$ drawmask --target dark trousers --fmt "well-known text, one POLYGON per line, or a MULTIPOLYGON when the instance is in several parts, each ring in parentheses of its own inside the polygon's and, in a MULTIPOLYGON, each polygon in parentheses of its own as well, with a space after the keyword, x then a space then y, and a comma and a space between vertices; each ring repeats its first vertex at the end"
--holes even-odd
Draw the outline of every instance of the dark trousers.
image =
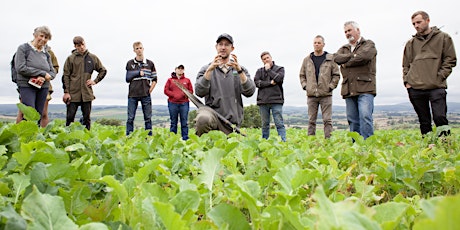
MULTIPOLYGON (((46 100, 48 93, 48 88, 40 88, 40 89, 33 87, 19 87, 21 102, 26 105, 33 107, 42 116, 46 100)), ((37 123, 40 124, 40 121, 37 123)))
POLYGON ((91 114, 92 102, 90 101, 88 102, 70 102, 67 106, 66 122, 66 126, 70 126, 70 123, 74 122, 75 117, 78 107, 81 106, 81 109, 83 117, 83 123, 89 131, 91 126, 90 112, 91 114))
POLYGON ((447 93, 445 89, 420 90, 409 88, 408 91, 410 101, 412 104, 416 113, 417 113, 420 125, 420 128, 422 135, 432 131, 431 115, 432 113, 434 123, 437 127, 445 125, 448 125, 447 115, 447 108, 446 97, 447 93), (430 104, 431 105, 431 114, 430 111, 430 104))

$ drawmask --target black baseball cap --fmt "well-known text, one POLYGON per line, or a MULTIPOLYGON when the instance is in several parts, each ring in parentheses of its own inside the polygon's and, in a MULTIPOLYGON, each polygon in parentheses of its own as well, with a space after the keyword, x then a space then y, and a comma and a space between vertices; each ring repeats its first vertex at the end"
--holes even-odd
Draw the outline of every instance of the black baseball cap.
POLYGON ((218 43, 223 39, 227 39, 232 45, 233 43, 233 38, 228 34, 225 33, 220 35, 219 36, 216 42, 217 43, 218 43))
POLYGON ((184 69, 184 65, 180 64, 177 68, 178 69, 184 69))

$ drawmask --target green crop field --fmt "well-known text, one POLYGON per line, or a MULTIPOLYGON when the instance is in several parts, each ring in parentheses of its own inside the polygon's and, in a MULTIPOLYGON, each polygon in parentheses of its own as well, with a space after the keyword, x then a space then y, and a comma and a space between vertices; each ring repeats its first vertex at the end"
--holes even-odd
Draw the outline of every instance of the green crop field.
POLYGON ((458 229, 460 222, 458 211, 460 195, 456 195, 460 188, 459 129, 454 128, 451 136, 439 139, 434 132, 422 138, 417 130, 377 130, 375 135, 364 141, 359 135, 342 130, 334 132, 332 138, 325 140, 320 132, 315 136, 307 136, 306 129, 287 129, 287 142, 281 142, 273 129, 269 140, 262 139, 259 129, 243 129, 247 136, 232 134, 227 136, 216 130, 200 137, 191 134, 189 140, 182 141, 180 135, 171 134, 166 128, 154 128, 152 137, 140 128, 126 138, 123 126, 106 126, 95 123, 90 132, 76 122, 67 128, 61 120, 55 120, 45 128, 39 128, 34 121, 24 121, 18 124, 2 123, 0 129, 0 229, 237 229, 451 229, 458 229))

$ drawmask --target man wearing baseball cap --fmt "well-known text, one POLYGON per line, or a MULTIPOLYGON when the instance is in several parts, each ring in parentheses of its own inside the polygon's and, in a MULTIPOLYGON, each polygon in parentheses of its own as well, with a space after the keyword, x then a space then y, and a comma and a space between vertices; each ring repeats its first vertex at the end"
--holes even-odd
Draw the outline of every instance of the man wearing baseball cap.
POLYGON ((233 128, 221 121, 211 109, 214 110, 234 125, 239 127, 243 120, 243 106, 242 95, 249 97, 253 95, 255 91, 255 86, 254 82, 251 78, 247 69, 240 65, 236 55, 230 53, 234 50, 233 39, 229 34, 224 33, 218 36, 215 47, 217 54, 211 62, 201 68, 197 76, 195 87, 195 94, 200 97, 205 97, 205 104, 209 107, 203 107, 198 110, 196 121, 196 134, 199 136, 212 130, 220 130, 227 134, 233 132, 233 128))

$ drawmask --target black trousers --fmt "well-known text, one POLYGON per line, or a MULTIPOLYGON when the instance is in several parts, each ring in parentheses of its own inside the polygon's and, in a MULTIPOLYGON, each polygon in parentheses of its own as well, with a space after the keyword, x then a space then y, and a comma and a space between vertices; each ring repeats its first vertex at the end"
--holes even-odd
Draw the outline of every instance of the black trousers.
POLYGON ((92 102, 90 101, 88 102, 71 102, 67 105, 66 122, 66 126, 68 126, 73 122, 74 122, 75 117, 78 107, 81 106, 82 116, 83 116, 83 120, 82 124, 84 124, 89 131, 91 126, 90 112, 91 114, 92 102))
POLYGON ((448 125, 447 115, 447 106, 446 97, 447 93, 445 89, 420 90, 409 88, 408 91, 410 101, 412 104, 416 113, 417 113, 420 125, 420 128, 422 135, 432 131, 431 115, 432 113, 434 123, 437 127, 445 125, 448 125), (430 111, 430 104, 431 105, 431 114, 430 111))

